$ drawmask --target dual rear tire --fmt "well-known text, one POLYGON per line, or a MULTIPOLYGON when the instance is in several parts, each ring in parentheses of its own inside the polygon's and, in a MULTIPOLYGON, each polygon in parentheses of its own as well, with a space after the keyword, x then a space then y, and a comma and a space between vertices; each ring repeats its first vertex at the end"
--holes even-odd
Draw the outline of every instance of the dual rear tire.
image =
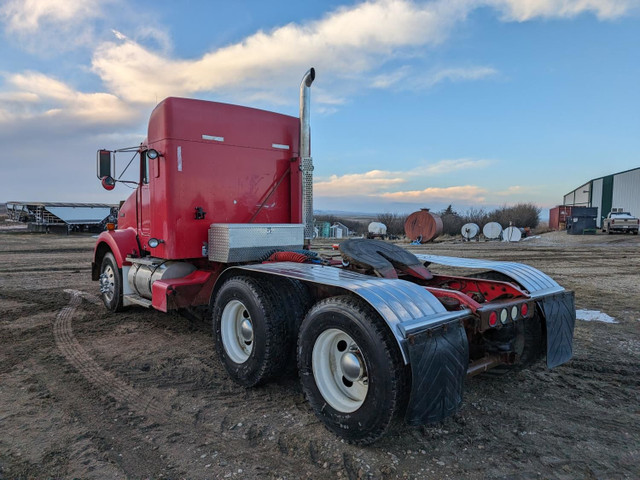
POLYGON ((316 415, 329 430, 350 442, 364 445, 374 442, 386 432, 396 419, 400 418, 405 409, 409 382, 408 369, 404 364, 398 347, 380 316, 365 302, 349 296, 341 296, 322 300, 311 309, 302 324, 298 339, 298 368, 303 391, 316 415))
POLYGON ((229 374, 234 381, 246 387, 252 387, 262 384, 278 375, 286 366, 286 362, 290 361, 287 352, 291 350, 291 341, 284 309, 277 304, 277 293, 273 285, 248 276, 236 276, 226 281, 217 293, 213 314, 214 335, 216 340, 216 348, 220 358, 229 374))
POLYGON ((247 276, 236 276, 226 281, 217 293, 213 315, 214 330, 218 354, 232 379, 243 386, 250 387, 262 384, 287 370, 288 363, 293 361, 293 343, 297 335, 297 365, 303 391, 318 418, 333 432, 353 443, 368 444, 380 438, 403 412, 406 405, 409 377, 398 347, 380 316, 365 302, 350 296, 332 297, 318 302, 309 310, 301 324, 299 318, 290 318, 302 313, 282 300, 282 289, 267 281, 247 276))

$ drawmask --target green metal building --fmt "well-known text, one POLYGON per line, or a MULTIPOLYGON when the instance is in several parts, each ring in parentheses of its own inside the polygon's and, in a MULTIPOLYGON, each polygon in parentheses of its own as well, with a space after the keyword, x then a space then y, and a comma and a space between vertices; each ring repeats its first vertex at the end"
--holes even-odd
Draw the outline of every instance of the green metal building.
POLYGON ((601 227, 601 220, 608 215, 612 208, 621 208, 635 216, 640 218, 640 167, 594 179, 564 195, 564 205, 593 207, 598 207, 597 227, 601 227))

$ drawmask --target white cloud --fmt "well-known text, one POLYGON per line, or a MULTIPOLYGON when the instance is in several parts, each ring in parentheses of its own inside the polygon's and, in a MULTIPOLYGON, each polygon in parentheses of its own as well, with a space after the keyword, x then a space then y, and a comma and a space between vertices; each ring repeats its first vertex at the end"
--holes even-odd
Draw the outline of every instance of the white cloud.
POLYGON ((545 18, 570 18, 585 13, 593 13, 600 19, 607 20, 619 17, 638 7, 640 3, 636 0, 485 0, 486 4, 492 6, 502 12, 502 21, 525 21, 540 17, 545 18))
POLYGON ((470 201, 485 202, 486 189, 473 185, 465 185, 463 186, 437 187, 431 187, 421 190, 402 191, 379 194, 382 198, 399 202, 466 202, 470 201))
POLYGON ((493 68, 485 66, 476 66, 465 68, 461 67, 453 68, 447 68, 435 71, 422 80, 415 82, 415 85, 419 87, 431 87, 439 83, 446 81, 454 82, 476 80, 483 79, 494 76, 499 72, 493 68))
POLYGON ((483 159, 478 159, 463 158, 459 159, 450 159, 442 160, 430 165, 416 168, 409 173, 412 175, 417 175, 421 174, 426 175, 439 175, 451 173, 457 171, 484 168, 492 164, 493 160, 483 159))
POLYGON ((458 67, 453 67, 437 69, 427 72, 415 73, 409 66, 405 66, 394 71, 376 75, 371 82, 371 88, 385 89, 396 86, 401 90, 417 90, 429 88, 446 81, 453 82, 481 80, 487 78, 497 75, 498 71, 492 67, 484 66, 458 67))
MULTIPOLYGON (((240 42, 213 50, 196 59, 175 59, 152 50, 132 40, 122 38, 120 42, 106 42, 94 51, 92 69, 101 77, 110 90, 127 101, 149 103, 169 95, 186 95, 204 91, 269 91, 278 98, 275 91, 291 83, 291 72, 302 72, 313 63, 323 75, 325 84, 347 80, 353 87, 363 84, 361 78, 364 73, 374 72, 400 51, 420 55, 419 49, 436 45, 445 40, 453 28, 475 9, 488 5, 498 11, 504 21, 522 21, 537 18, 562 18, 590 12, 602 19, 614 18, 629 12, 638 0, 443 0, 421 3, 404 0, 372 0, 352 6, 339 8, 321 19, 300 24, 291 23, 268 32, 259 31, 240 42), (151 71, 162 72, 162 75, 148 75, 151 71)), ((445 81, 468 81, 489 78, 498 72, 490 66, 445 67, 423 75, 414 75, 409 83, 410 88, 427 88, 445 81)), ((388 88, 406 79, 409 72, 405 67, 392 72, 379 73, 364 84, 374 88, 388 88)))
POLYGON ((115 124, 125 121, 130 121, 137 116, 135 110, 114 95, 106 93, 86 93, 77 91, 61 81, 37 72, 28 72, 7 76, 7 83, 16 90, 3 92, 0 96, 0 122, 13 121, 18 119, 35 118, 45 116, 69 120, 74 119, 93 124, 115 124))
MULTIPOLYGON (((489 160, 461 159, 454 160, 442 160, 432 164, 421 166, 405 171, 372 170, 364 173, 356 173, 341 175, 332 175, 327 179, 317 179, 314 185, 314 194, 326 197, 331 196, 335 197, 356 195, 363 195, 382 196, 388 198, 407 196, 418 196, 411 192, 394 192, 393 189, 409 183, 428 182, 432 181, 429 177, 466 170, 473 170, 485 167, 493 163, 489 160)), ((435 189, 428 189, 432 193, 435 189)))
POLYGON ((24 50, 41 57, 56 56, 68 51, 79 48, 93 48, 95 44, 95 21, 104 16, 104 6, 122 1, 120 0, 8 0, 0 8, 0 19, 4 24, 7 37, 11 43, 17 44, 24 50))
POLYGON ((399 0, 382 0, 361 3, 353 7, 342 7, 322 19, 304 24, 289 24, 269 32, 258 31, 241 42, 214 50, 197 59, 186 60, 174 59, 161 55, 131 40, 103 43, 94 53, 92 67, 112 91, 130 101, 146 103, 168 95, 181 95, 204 91, 238 89, 274 89, 291 83, 290 72, 302 72, 312 63, 325 78, 348 79, 354 83, 359 82, 358 75, 380 66, 393 56, 396 49, 405 49, 437 44, 443 40, 452 24, 461 19, 466 13, 457 2, 442 1, 420 4, 399 0), (162 72, 162 75, 149 76, 150 71, 162 72))
POLYGON ((314 183, 314 194, 320 196, 348 196, 356 193, 359 195, 371 195, 387 189, 394 186, 405 183, 406 179, 395 175, 391 172, 379 170, 373 170, 362 174, 331 175, 328 180, 319 180, 314 183))
POLYGON ((72 23, 77 24, 88 19, 97 17, 101 15, 101 4, 105 3, 105 0, 8 0, 0 10, 0 14, 7 24, 8 30, 15 32, 36 32, 43 23, 64 24, 72 23))
POLYGON ((377 75, 372 79, 371 83, 371 87, 376 88, 382 89, 386 89, 403 81, 411 74, 411 68, 407 66, 404 66, 396 70, 377 75))

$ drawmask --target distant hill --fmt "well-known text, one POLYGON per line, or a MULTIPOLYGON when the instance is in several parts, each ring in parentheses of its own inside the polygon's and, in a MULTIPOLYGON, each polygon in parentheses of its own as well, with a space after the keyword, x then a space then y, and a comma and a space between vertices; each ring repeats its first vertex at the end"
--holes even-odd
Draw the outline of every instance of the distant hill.
POLYGON ((332 215, 338 217, 361 218, 376 218, 378 215, 378 213, 369 213, 348 211, 334 210, 314 210, 314 216, 327 216, 332 215))

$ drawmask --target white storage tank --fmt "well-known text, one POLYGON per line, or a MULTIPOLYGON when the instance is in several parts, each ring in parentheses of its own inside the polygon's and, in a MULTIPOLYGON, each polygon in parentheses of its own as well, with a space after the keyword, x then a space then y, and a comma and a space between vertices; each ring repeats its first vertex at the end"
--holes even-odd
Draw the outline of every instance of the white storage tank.
POLYGON ((387 231, 387 226, 384 224, 380 222, 371 222, 368 226, 368 232, 375 235, 386 235, 387 231))

